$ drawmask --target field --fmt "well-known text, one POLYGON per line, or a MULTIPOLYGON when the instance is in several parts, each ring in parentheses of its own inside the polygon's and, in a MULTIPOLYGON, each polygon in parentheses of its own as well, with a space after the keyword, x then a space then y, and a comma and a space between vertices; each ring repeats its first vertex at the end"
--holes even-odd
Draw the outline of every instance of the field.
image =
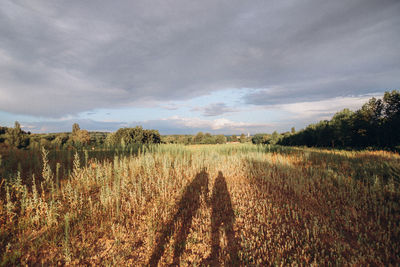
POLYGON ((72 172, 57 180, 55 166, 49 165, 47 152, 43 151, 40 177, 27 180, 17 173, 11 178, 2 178, 0 196, 0 261, 2 265, 34 264, 55 265, 59 264, 82 265, 139 265, 161 266, 179 264, 183 266, 250 265, 379 265, 400 264, 400 156, 394 153, 379 151, 346 151, 237 144, 233 145, 158 145, 150 146, 137 153, 115 156, 108 160, 88 157, 84 160, 74 155, 72 172))

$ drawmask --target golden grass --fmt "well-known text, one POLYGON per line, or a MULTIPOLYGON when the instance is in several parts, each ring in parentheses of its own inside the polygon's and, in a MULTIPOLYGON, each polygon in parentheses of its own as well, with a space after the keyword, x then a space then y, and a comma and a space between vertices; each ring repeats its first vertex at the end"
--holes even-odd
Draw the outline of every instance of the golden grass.
POLYGON ((166 145, 152 146, 135 156, 123 157, 104 162, 89 160, 88 166, 80 166, 79 159, 75 159, 74 170, 69 179, 58 182, 44 159, 43 181, 29 188, 23 184, 19 176, 2 186, 5 198, 0 200, 0 251, 2 265, 18 264, 119 265, 162 265, 179 264, 184 266, 201 265, 317 265, 335 264, 344 265, 384 265, 400 263, 399 228, 400 217, 399 184, 400 156, 387 152, 357 152, 241 145, 210 145, 194 146, 166 145))

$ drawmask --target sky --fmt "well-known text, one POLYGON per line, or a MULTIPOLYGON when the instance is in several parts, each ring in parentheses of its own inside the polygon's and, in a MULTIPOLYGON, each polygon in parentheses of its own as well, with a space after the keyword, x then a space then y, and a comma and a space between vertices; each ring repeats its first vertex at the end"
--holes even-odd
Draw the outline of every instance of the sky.
POLYGON ((114 131, 119 128, 140 125, 145 128, 158 129, 161 134, 192 134, 200 131, 220 134, 261 133, 303 128, 311 123, 330 118, 334 113, 346 108, 356 110, 372 97, 381 97, 384 92, 400 88, 400 0, 349 0, 327 1, 313 0, 293 1, 264 0, 260 1, 218 0, 189 1, 185 0, 107 1, 89 0, 49 1, 27 0, 1 0, 0 5, 0 126, 11 126, 18 120, 23 129, 32 132, 56 132, 71 131, 73 122, 79 123, 81 128, 93 131, 114 131))

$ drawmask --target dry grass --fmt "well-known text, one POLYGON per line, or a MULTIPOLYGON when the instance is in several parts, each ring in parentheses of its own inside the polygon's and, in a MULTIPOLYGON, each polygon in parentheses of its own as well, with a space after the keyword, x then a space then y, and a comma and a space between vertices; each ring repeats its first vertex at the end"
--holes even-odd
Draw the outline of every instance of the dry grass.
POLYGON ((74 171, 68 179, 56 182, 55 176, 44 160, 43 181, 28 188, 16 174, 14 181, 2 183, 5 199, 0 199, 0 251, 2 265, 18 264, 123 265, 219 265, 325 265, 329 263, 343 265, 384 265, 400 263, 399 225, 400 219, 399 183, 400 155, 386 152, 354 152, 244 145, 220 145, 198 146, 161 145, 151 147, 137 156, 115 157, 113 161, 100 162, 93 160, 86 166, 80 166, 79 159, 75 160, 74 171))

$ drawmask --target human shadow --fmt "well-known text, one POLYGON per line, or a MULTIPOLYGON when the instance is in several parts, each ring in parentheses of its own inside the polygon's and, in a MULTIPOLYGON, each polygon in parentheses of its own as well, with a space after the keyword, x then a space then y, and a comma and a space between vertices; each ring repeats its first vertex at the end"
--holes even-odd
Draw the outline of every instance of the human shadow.
POLYGON ((180 200, 177 205, 177 211, 163 228, 162 228, 160 236, 156 240, 156 246, 150 258, 148 265, 151 266, 157 266, 165 250, 166 245, 170 239, 172 235, 176 232, 175 242, 173 247, 174 251, 172 265, 179 265, 180 257, 184 251, 187 237, 191 227, 193 217, 200 206, 200 197, 203 193, 207 200, 208 194, 208 184, 209 178, 207 172, 204 170, 197 174, 191 183, 185 187, 184 191, 180 200))
POLYGON ((227 250, 229 257, 227 264, 229 266, 234 266, 239 265, 238 251, 239 245, 236 239, 233 227, 235 220, 234 212, 232 206, 231 198, 227 186, 226 181, 221 171, 220 170, 218 176, 216 179, 214 184, 210 203, 212 207, 211 224, 211 253, 207 259, 203 261, 201 265, 219 266, 219 261, 221 249, 220 244, 220 227, 224 230, 227 240, 227 250))

